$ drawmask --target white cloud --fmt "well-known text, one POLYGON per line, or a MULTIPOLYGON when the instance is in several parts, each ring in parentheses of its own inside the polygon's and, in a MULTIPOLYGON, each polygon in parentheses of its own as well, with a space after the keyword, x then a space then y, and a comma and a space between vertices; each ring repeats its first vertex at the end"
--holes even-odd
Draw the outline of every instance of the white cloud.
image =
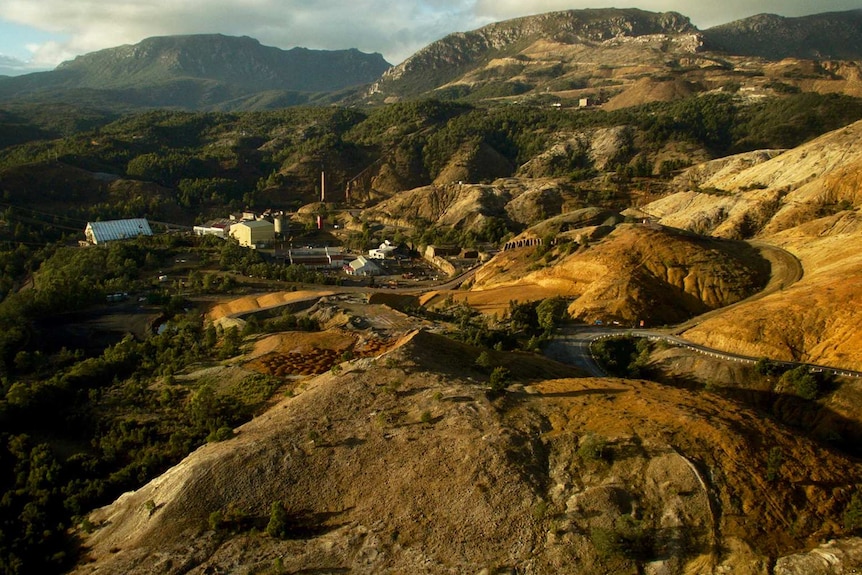
MULTIPOLYGON (((264 44, 284 48, 299 46, 318 49, 338 49, 357 48, 365 52, 381 52, 391 63, 397 63, 425 45, 452 32, 472 30, 489 22, 548 11, 618 5, 616 0, 536 0, 527 4, 521 0, 158 0, 117 0, 107 3, 99 0, 4 0, 0 5, 0 19, 54 34, 60 39, 41 42, 31 49, 34 62, 54 65, 75 55, 124 44, 136 43, 147 37, 178 34, 217 33, 252 36, 264 44)), ((702 28, 761 12, 772 12, 789 15, 858 8, 858 0, 821 0, 815 6, 808 0, 725 0, 721 2, 689 2, 681 0, 642 0, 636 4, 643 9, 658 11, 675 10, 691 17, 693 22, 702 28)))
MULTIPOLYGON (((816 3, 806 0, 724 0, 720 2, 691 2, 683 0, 642 0, 628 3, 644 10, 660 12, 675 11, 689 17, 695 25, 702 29, 761 13, 772 13, 788 16, 796 16, 833 11, 841 11, 861 8, 859 0, 820 0, 816 3)), ((613 0, 536 0, 529 3, 528 7, 520 0, 476 0, 476 14, 498 20, 525 15, 561 10, 595 8, 622 7, 620 2, 613 0)))
POLYGON ((473 29, 475 23, 469 12, 470 4, 449 0, 431 0, 424 2, 406 2, 395 0, 354 0, 348 3, 341 0, 209 0, 119 0, 109 3, 93 0, 5 0, 0 6, 0 19, 67 36, 63 43, 49 42, 32 49, 35 59, 57 63, 74 55, 123 44, 135 43, 147 37, 178 34, 213 33, 252 36, 264 44, 287 48, 298 46, 320 49, 338 49, 357 48, 366 52, 380 52, 395 64, 424 45, 452 31, 473 29))

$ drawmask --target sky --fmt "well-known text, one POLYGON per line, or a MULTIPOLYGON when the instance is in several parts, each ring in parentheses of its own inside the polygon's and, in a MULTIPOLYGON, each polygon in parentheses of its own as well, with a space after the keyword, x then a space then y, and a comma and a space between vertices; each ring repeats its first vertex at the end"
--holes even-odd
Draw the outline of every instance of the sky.
POLYGON ((701 29, 761 13, 772 13, 790 17, 823 12, 862 9, 862 0, 697 0, 630 0, 624 4, 601 0, 380 0, 108 0, 1 0, 0 5, 0 74, 13 75, 54 68, 59 63, 89 52, 126 44, 134 44, 148 37, 185 34, 218 33, 233 36, 250 36, 265 45, 288 49, 298 46, 314 49, 333 50, 355 48, 367 53, 379 52, 391 64, 398 64, 422 47, 453 32, 469 31, 495 21, 558 10, 612 7, 635 7, 652 11, 677 11, 687 16, 701 29))

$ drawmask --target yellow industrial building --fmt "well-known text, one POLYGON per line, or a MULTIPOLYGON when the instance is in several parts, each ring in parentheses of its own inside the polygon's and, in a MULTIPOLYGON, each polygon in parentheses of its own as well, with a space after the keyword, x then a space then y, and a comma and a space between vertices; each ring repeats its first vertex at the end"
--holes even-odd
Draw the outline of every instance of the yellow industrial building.
POLYGON ((253 248, 260 247, 270 244, 274 241, 275 235, 274 223, 266 220, 255 220, 253 221, 244 221, 231 225, 230 230, 230 236, 236 239, 240 245, 253 248))

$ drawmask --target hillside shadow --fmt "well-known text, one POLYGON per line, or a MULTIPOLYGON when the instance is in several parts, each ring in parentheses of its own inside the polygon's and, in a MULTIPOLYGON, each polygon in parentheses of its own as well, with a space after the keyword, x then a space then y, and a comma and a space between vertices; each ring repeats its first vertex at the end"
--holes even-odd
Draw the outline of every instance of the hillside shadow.
MULTIPOLYGON (((794 394, 727 386, 717 386, 709 389, 709 393, 716 394, 755 411, 759 414, 777 423, 801 433, 807 438, 827 449, 832 449, 855 458, 862 458, 862 422, 851 419, 814 400, 808 400, 794 394)), ((677 376, 669 380, 665 378, 653 379, 665 385, 687 389, 695 392, 704 391, 704 383, 693 378, 685 378, 677 376)), ((832 391, 839 385, 833 382, 823 386, 823 390, 827 393, 832 391)))
MULTIPOLYGON (((353 508, 348 508, 340 511, 328 512, 301 511, 289 514, 287 520, 283 538, 287 540, 299 540, 310 539, 321 536, 349 524, 349 521, 335 521, 338 517, 347 512, 353 508)), ((264 530, 267 525, 263 525, 264 530)))
POLYGON ((795 395, 772 392, 755 391, 742 388, 720 388, 717 392, 733 400, 750 406, 770 418, 784 425, 803 432, 809 438, 828 448, 836 449, 854 457, 862 457, 862 422, 851 419, 813 400, 807 400, 795 395))

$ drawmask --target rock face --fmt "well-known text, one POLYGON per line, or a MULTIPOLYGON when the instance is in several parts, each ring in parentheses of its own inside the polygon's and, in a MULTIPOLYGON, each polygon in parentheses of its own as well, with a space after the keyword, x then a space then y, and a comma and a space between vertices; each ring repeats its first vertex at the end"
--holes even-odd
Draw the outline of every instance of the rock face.
POLYGON ((371 94, 395 92, 401 97, 414 95, 437 88, 456 78, 470 67, 475 66, 491 54, 505 54, 543 39, 566 44, 600 42, 623 36, 631 37, 666 34, 690 34, 697 31, 688 18, 677 13, 655 13, 638 10, 601 9, 597 10, 574 10, 536 15, 492 24, 471 32, 461 32, 450 35, 424 48, 400 64, 388 70, 372 89, 371 94))
POLYGON ((775 575, 835 575, 843 573, 854 573, 862 564, 862 539, 856 538, 845 539, 847 540, 831 541, 808 552, 780 558, 777 562, 774 570, 775 575))
POLYGON ((517 297, 518 287, 535 286, 543 288, 542 297, 548 297, 553 292, 573 300, 569 308, 571 316, 587 322, 617 320, 627 325, 642 319, 651 325, 674 324, 712 309, 729 305, 754 293, 765 284, 768 276, 768 264, 751 248, 743 243, 712 240, 645 225, 606 225, 577 227, 557 236, 560 247, 566 245, 559 240, 565 237, 581 244, 580 248, 570 255, 556 257, 554 265, 535 270, 535 248, 516 249, 500 254, 478 271, 471 292, 491 292, 510 288, 512 292, 501 292, 499 297, 524 300, 526 296, 517 297))

